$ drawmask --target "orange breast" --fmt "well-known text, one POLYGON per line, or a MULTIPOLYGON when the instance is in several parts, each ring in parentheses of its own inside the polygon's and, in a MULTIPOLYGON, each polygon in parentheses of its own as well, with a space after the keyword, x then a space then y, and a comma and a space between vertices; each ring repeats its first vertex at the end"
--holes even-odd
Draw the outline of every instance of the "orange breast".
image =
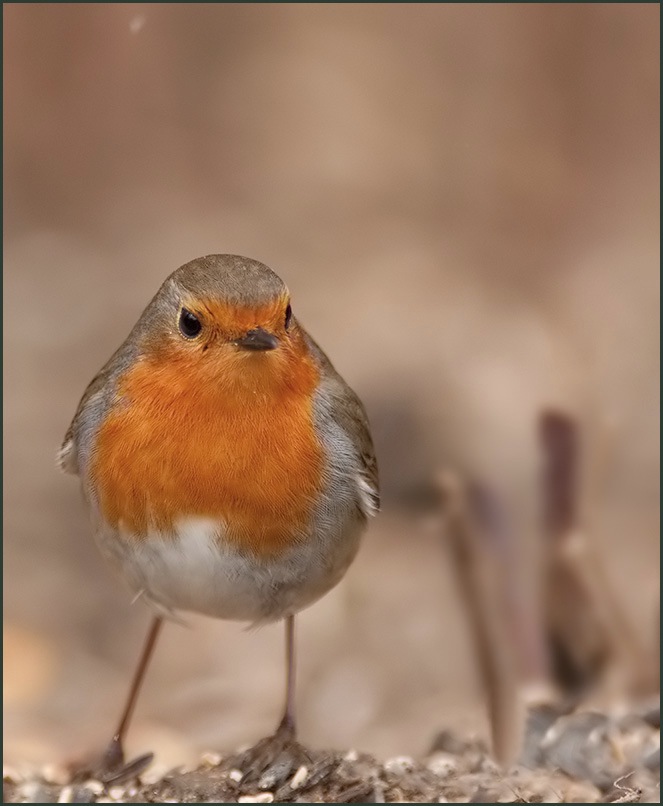
MULTIPOLYGON (((258 363, 242 375, 242 384, 221 383, 214 363, 185 353, 140 360, 120 382, 121 399, 98 432, 91 471, 103 514, 107 521, 142 538, 150 528, 167 533, 181 517, 198 516, 222 520, 225 526, 224 536, 241 548, 261 556, 277 553, 301 538, 322 484, 322 448, 314 433, 311 395, 318 378, 317 370, 308 357, 292 357, 288 383, 264 382, 258 363)), ((270 361, 272 356, 254 356, 247 360, 270 361)))

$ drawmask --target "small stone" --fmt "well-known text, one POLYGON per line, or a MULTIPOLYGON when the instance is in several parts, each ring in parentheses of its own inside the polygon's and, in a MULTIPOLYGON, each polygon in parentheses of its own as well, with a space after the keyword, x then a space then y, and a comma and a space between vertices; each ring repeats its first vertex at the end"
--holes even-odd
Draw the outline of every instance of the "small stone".
POLYGON ((254 795, 240 796, 238 799, 238 803, 271 803, 274 801, 274 797, 273 793, 269 792, 264 792, 254 795))
POLYGON ((103 793, 104 789, 104 785, 99 781, 95 779, 88 779, 83 785, 83 787, 91 791, 95 795, 99 795, 103 793))
POLYGON ((308 777, 308 769, 305 765, 301 765, 298 769, 293 776, 290 782, 290 788, 293 790, 300 788, 304 784, 308 777))
POLYGON ((63 786, 69 783, 71 777, 69 772, 62 766, 55 764, 48 764, 41 769, 43 779, 48 783, 54 784, 59 786, 63 786))
POLYGON ((384 765, 385 771, 397 775, 402 775, 413 770, 414 768, 414 761, 411 757, 403 756, 399 756, 387 760, 384 765))
POLYGON ((450 753, 438 752, 429 758, 426 764, 427 769, 440 777, 445 778, 458 771, 458 759, 450 753))
POLYGON ((119 801, 123 798, 125 794, 125 790, 120 786, 117 786, 109 788, 108 793, 110 798, 115 801, 119 801))
POLYGON ((204 752, 201 758, 203 764, 210 767, 214 767, 219 766, 222 760, 222 756, 218 753, 212 752, 204 752))
POLYGON ((345 754, 344 759, 345 761, 350 762, 356 762, 358 759, 358 752, 355 750, 350 750, 345 754))
POLYGON ((96 795, 88 788, 84 786, 75 786, 73 789, 73 793, 70 803, 92 803, 96 801, 96 795))
POLYGON ((61 791, 57 803, 71 803, 72 801, 74 791, 72 786, 65 786, 61 791))
POLYGON ((231 769, 228 774, 228 778, 236 783, 240 783, 243 777, 243 773, 238 769, 231 769))

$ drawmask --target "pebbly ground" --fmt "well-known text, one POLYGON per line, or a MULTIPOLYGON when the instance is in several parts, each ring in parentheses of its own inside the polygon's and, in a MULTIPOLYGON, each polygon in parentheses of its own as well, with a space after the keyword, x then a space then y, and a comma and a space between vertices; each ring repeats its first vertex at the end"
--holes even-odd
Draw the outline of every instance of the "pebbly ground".
POLYGON ((495 765, 481 742, 466 740, 448 732, 439 734, 425 759, 400 757, 381 762, 373 757, 353 750, 344 752, 298 748, 298 762, 288 755, 279 758, 261 776, 243 772, 243 756, 206 753, 195 767, 163 771, 156 763, 137 779, 104 784, 94 779, 72 783, 66 770, 53 765, 42 769, 4 769, 4 803, 94 803, 130 802, 139 803, 281 802, 372 803, 405 802, 548 803, 567 802, 660 803, 660 712, 657 706, 617 716, 588 711, 560 717, 542 710, 530 717, 523 751, 519 763, 504 773, 495 765))

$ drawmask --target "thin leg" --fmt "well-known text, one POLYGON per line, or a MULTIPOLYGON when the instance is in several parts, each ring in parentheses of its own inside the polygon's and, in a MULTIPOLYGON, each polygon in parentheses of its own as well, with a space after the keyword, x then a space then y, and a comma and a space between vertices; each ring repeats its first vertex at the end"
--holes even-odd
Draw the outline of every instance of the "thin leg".
POLYGON ((104 768, 109 771, 116 769, 124 764, 124 754, 123 745, 144 677, 156 643, 163 622, 160 617, 154 616, 135 674, 132 681, 128 696, 118 727, 113 736, 104 755, 103 764, 104 768))
POLYGON ((249 787, 248 791, 267 775, 275 775, 281 782, 293 771, 303 765, 309 765, 313 762, 308 752, 295 739, 296 730, 295 713, 295 616, 288 616, 285 621, 286 676, 285 701, 283 716, 275 733, 263 739, 251 748, 237 757, 233 763, 243 772, 242 787, 249 787))
POLYGON ((286 640, 285 644, 286 654, 286 682, 284 714, 277 731, 279 733, 286 733, 293 739, 296 733, 295 714, 295 691, 296 673, 295 640, 295 619, 294 615, 289 615, 285 621, 285 636, 286 640))

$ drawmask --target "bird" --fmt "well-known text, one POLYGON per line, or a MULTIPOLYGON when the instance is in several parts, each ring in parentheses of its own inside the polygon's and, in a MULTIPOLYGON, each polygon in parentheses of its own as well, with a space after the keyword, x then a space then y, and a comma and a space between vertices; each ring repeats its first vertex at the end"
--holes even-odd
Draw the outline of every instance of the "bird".
POLYGON ((151 752, 127 763, 123 747, 142 682, 164 620, 180 620, 184 613, 194 613, 256 626, 284 621, 286 641, 285 704, 276 732, 256 745, 257 760, 295 740, 295 615, 327 594, 343 577, 356 555, 369 518, 380 508, 378 469, 368 418, 363 404, 293 313, 289 290, 281 278, 265 264, 239 255, 221 254, 192 259, 169 275, 143 312, 127 338, 87 386, 57 456, 60 469, 79 477, 96 544, 105 558, 154 615, 119 723, 98 768, 108 782, 144 768, 152 759, 151 752))

